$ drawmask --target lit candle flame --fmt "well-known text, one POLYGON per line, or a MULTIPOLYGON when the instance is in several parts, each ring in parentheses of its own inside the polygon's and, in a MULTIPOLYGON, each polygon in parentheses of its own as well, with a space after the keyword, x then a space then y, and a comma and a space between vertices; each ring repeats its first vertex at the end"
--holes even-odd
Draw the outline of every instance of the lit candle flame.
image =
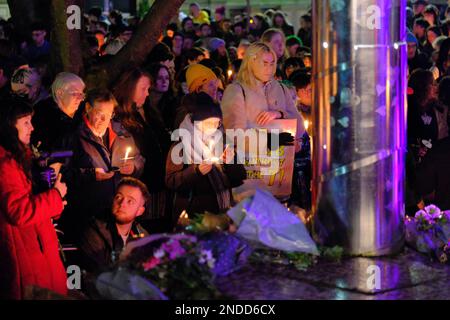
POLYGON ((309 126, 309 121, 307 120, 305 120, 304 125, 306 130, 308 130, 309 126))
POLYGON ((232 70, 228 70, 228 72, 227 70, 228 78, 231 78, 233 74, 233 71, 232 70))
POLYGON ((132 149, 131 147, 127 147, 124 159, 125 161, 129 159, 129 154, 131 153, 132 149))

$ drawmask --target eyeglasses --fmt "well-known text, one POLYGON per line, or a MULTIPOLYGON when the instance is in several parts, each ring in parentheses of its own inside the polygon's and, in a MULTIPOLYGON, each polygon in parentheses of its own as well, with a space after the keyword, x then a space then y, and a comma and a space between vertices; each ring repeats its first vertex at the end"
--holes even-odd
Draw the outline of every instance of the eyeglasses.
POLYGON ((105 114, 101 112, 97 111, 94 108, 94 117, 98 118, 103 121, 104 121, 112 119, 115 115, 114 111, 112 114, 105 114))
POLYGON ((68 92, 68 94, 74 97, 79 98, 83 100, 84 100, 86 95, 84 94, 86 93, 80 92, 68 92))

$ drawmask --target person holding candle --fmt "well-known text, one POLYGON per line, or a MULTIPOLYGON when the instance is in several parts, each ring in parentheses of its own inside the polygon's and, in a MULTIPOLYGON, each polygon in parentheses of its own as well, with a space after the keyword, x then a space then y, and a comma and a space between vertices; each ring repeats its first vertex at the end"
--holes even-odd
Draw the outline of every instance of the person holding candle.
POLYGON ((66 273, 59 255, 57 235, 51 219, 58 217, 63 210, 65 203, 63 199, 67 192, 67 188, 60 175, 51 189, 35 195, 32 190, 30 137, 33 130, 31 122, 32 114, 32 107, 23 101, 15 100, 5 101, 0 111, 0 240, 0 300, 7 299, 23 299, 28 286, 35 286, 47 289, 63 295, 67 294, 66 273))
POLYGON ((116 118, 132 135, 134 140, 142 155, 146 159, 141 179, 146 185, 151 195, 149 209, 142 218, 142 226, 148 230, 167 232, 171 230, 170 222, 171 206, 173 199, 171 194, 165 186, 165 161, 171 145, 170 134, 167 129, 159 108, 151 103, 156 103, 155 96, 161 95, 160 100, 164 96, 163 91, 167 90, 168 81, 166 67, 158 65, 154 67, 162 77, 154 83, 150 74, 141 69, 137 68, 130 70, 124 74, 114 88, 114 92, 118 102, 116 118), (162 91, 158 94, 154 93, 148 100, 150 90, 162 91))
POLYGON ((77 241, 82 229, 91 216, 100 217, 108 211, 115 193, 117 185, 123 176, 130 176, 139 177, 142 173, 145 160, 140 154, 133 138, 119 122, 111 121, 117 102, 111 92, 105 89, 93 89, 88 93, 86 101, 86 111, 83 115, 83 120, 77 131, 66 145, 75 153, 70 161, 67 176, 69 187, 68 199, 71 210, 63 224, 65 232, 71 240, 77 241))
POLYGON ((207 93, 200 93, 191 96, 190 102, 188 106, 188 113, 179 128, 190 134, 180 136, 182 141, 173 146, 167 159, 166 180, 167 186, 176 192, 173 216, 175 222, 184 209, 188 214, 202 213, 206 211, 213 213, 219 213, 225 211, 233 205, 231 189, 242 184, 247 175, 243 165, 236 164, 234 151, 225 145, 221 148, 223 129, 221 125, 222 115, 220 108, 207 93), (217 137, 222 138, 217 141, 217 137))

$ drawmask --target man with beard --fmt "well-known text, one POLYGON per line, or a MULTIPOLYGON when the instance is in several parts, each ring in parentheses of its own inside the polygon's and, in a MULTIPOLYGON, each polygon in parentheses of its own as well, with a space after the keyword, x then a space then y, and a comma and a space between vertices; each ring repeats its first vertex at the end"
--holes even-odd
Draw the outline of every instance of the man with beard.
POLYGON ((146 186, 140 181, 136 179, 128 177, 121 180, 118 186, 117 192, 113 199, 111 215, 104 219, 94 219, 86 229, 82 237, 80 245, 82 260, 82 268, 90 272, 97 273, 106 269, 118 259, 121 252, 129 241, 143 237, 149 234, 135 221, 145 212, 150 196, 146 186))

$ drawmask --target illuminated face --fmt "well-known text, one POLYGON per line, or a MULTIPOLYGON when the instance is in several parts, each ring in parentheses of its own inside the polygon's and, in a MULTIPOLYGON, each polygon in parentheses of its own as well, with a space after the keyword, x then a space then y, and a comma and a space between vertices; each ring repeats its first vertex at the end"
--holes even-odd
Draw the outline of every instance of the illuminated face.
POLYGON ((438 92, 439 87, 436 81, 434 79, 433 81, 429 87, 428 92, 429 90, 429 92, 428 96, 430 100, 437 99, 438 97, 438 92))
POLYGON ((217 95, 219 84, 220 79, 213 79, 205 83, 199 88, 198 92, 204 92, 209 95, 212 99, 216 100, 217 99, 217 95))
POLYGON ((413 11, 414 15, 418 15, 422 13, 425 9, 425 5, 421 4, 414 4, 413 7, 413 11))
POLYGON ((297 50, 300 46, 299 44, 295 44, 293 45, 288 47, 288 52, 290 57, 295 57, 296 55, 297 50))
POLYGON ((187 20, 184 25, 184 31, 189 32, 191 32, 192 31, 194 26, 193 25, 193 21, 191 20, 187 20))
POLYGON ((44 41, 45 41, 46 31, 42 30, 36 30, 32 32, 32 38, 35 45, 39 47, 43 45, 44 41))
POLYGON ((155 90, 160 93, 164 93, 168 91, 169 90, 170 80, 170 76, 166 68, 161 68, 158 73, 158 74, 155 85, 155 90))
POLYGON ((284 55, 285 51, 285 43, 281 34, 280 33, 276 33, 276 34, 272 36, 272 38, 269 43, 269 44, 276 54, 278 59, 279 59, 284 55))
POLYGON ((150 79, 146 76, 142 76, 138 81, 135 89, 134 96, 133 100, 137 107, 141 107, 144 105, 145 101, 149 94, 149 90, 151 86, 151 84, 150 79))
POLYGON ((257 79, 262 82, 265 83, 271 80, 275 74, 276 62, 273 55, 270 52, 266 52, 261 55, 255 58, 255 62, 252 69, 253 73, 256 78, 257 79))
POLYGON ((225 21, 222 26, 223 30, 226 32, 228 32, 230 30, 231 26, 231 22, 229 21, 225 21))
POLYGON ((283 25, 284 21, 283 17, 282 17, 279 15, 277 15, 274 20, 275 24, 275 26, 281 27, 283 25))
POLYGON ((431 26, 435 25, 435 21, 434 16, 432 13, 424 13, 424 18, 430 25, 431 26))
POLYGON ((211 28, 207 25, 203 25, 201 29, 202 37, 209 37, 211 34, 211 28))
POLYGON ((184 50, 188 50, 192 48, 194 43, 194 42, 192 38, 185 38, 183 44, 183 48, 184 50))
POLYGON ((423 38, 425 34, 426 29, 421 26, 417 24, 414 24, 413 29, 413 31, 414 35, 418 38, 423 38))
POLYGON ((222 21, 224 17, 223 15, 219 13, 215 13, 215 21, 218 22, 222 21))
POLYGON ((303 62, 306 68, 311 68, 312 66, 312 61, 310 56, 306 56, 303 58, 303 62))
POLYGON ((183 46, 183 37, 182 37, 178 35, 174 37, 173 40, 172 44, 174 48, 182 48, 183 46))
POLYGON ((304 88, 297 90, 297 94, 298 100, 301 104, 307 106, 311 106, 312 104, 312 88, 311 84, 308 84, 308 86, 304 88))
POLYGON ((200 13, 200 9, 197 5, 194 5, 190 6, 190 12, 193 17, 198 17, 200 13))
POLYGON ((415 43, 409 43, 407 44, 408 48, 408 59, 413 59, 415 57, 417 49, 417 44, 415 43))
POLYGON ((106 101, 104 102, 95 102, 93 107, 87 104, 87 114, 89 122, 92 128, 94 134, 99 137, 103 137, 107 130, 112 117, 114 112, 114 103, 111 101, 106 101))
POLYGON ((429 30, 427 33, 427 39, 430 44, 433 44, 434 40, 438 37, 433 31, 429 30))
POLYGON ((221 125, 221 120, 222 119, 213 117, 214 118, 208 118, 202 121, 198 121, 197 120, 196 125, 200 131, 204 134, 209 136, 213 134, 218 130, 221 125))
POLYGON ((113 200, 112 213, 115 218, 116 224, 123 225, 128 224, 134 222, 135 219, 140 216, 145 212, 145 202, 142 194, 139 188, 131 186, 123 185, 118 190, 113 200))
POLYGON ((31 134, 34 129, 31 122, 32 116, 33 115, 28 115, 18 119, 15 126, 18 132, 18 139, 24 144, 29 146, 31 134))
POLYGON ((220 56, 225 56, 227 52, 225 45, 226 44, 221 44, 217 49, 218 52, 220 56))
POLYGON ((77 111, 80 104, 84 99, 85 97, 84 91, 85 87, 84 83, 78 82, 73 82, 75 83, 68 84, 66 88, 57 90, 56 94, 58 99, 58 105, 63 108, 61 109, 69 114, 73 114, 77 111))

